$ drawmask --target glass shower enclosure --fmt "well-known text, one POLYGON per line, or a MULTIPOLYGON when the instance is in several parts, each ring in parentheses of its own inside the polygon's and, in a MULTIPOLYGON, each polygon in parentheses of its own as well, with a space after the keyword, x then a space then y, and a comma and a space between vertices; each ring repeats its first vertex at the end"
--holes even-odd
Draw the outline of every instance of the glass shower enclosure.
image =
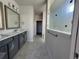
POLYGON ((73 20, 74 6, 74 0, 55 0, 51 5, 49 8, 50 8, 49 11, 49 13, 47 14, 49 14, 47 22, 47 29, 59 32, 71 35, 72 27, 73 20))

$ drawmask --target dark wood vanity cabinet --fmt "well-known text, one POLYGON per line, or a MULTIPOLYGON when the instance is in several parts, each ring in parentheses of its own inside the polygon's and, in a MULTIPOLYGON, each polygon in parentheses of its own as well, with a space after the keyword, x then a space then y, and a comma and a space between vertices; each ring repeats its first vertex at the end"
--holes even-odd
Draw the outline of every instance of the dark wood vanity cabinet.
POLYGON ((27 32, 22 32, 24 33, 21 33, 17 35, 11 37, 2 41, 0 41, 0 56, 1 58, 0 59, 2 58, 3 59, 13 59, 13 58, 19 50, 25 43, 27 40, 27 32), (2 55, 3 57, 4 58, 1 57, 2 55), (4 53, 4 57, 3 55, 4 53), (1 53, 2 53, 2 54, 1 55, 1 53))
POLYGON ((25 43, 27 39, 27 35, 26 37, 27 33, 25 32, 22 33, 16 36, 12 37, 13 40, 8 44, 9 46, 9 59, 11 59, 15 56, 18 51, 25 43))
POLYGON ((9 48, 9 59, 11 59, 15 56, 18 51, 18 36, 16 36, 12 38, 13 40, 8 44, 9 48))

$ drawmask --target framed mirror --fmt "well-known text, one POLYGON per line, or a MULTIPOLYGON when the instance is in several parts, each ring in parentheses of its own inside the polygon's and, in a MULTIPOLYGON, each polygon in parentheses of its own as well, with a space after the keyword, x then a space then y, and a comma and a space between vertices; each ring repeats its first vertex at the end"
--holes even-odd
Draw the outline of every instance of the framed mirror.
POLYGON ((0 30, 4 29, 4 22, 3 11, 3 4, 4 3, 0 2, 0 30))
POLYGON ((6 6, 5 7, 5 17, 6 25, 6 29, 11 29, 20 28, 20 17, 19 13, 16 12, 10 8, 6 6))

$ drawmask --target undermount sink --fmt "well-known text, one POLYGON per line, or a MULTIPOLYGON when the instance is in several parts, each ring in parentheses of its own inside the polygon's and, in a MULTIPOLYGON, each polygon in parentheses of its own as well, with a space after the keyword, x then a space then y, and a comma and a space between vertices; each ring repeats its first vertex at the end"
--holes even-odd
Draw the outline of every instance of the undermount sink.
POLYGON ((10 36, 7 34, 0 34, 0 38, 10 36))
POLYGON ((3 36, 10 36, 7 34, 5 35, 0 35, 3 36))

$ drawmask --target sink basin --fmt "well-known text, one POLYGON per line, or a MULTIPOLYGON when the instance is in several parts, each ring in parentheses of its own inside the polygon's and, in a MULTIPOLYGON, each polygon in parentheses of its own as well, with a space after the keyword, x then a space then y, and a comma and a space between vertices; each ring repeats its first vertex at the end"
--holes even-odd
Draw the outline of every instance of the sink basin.
POLYGON ((10 35, 4 34, 0 34, 0 38, 6 37, 10 35))
POLYGON ((8 35, 0 35, 3 36, 10 36, 8 35))

